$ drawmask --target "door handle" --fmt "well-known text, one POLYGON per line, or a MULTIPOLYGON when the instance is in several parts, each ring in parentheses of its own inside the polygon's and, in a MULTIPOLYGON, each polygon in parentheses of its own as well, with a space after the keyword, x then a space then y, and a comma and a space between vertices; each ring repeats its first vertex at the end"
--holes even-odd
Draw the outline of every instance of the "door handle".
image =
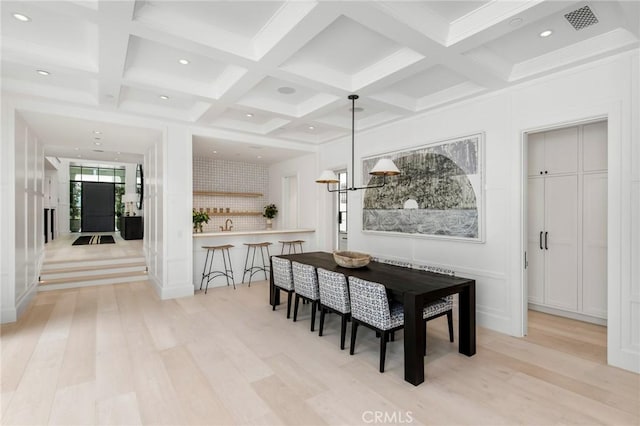
POLYGON ((548 250, 548 232, 545 232, 545 249, 548 250))
POLYGON ((540 230, 539 239, 539 247, 542 251, 544 249, 543 246, 542 240, 543 234, 542 230, 541 232, 540 230))

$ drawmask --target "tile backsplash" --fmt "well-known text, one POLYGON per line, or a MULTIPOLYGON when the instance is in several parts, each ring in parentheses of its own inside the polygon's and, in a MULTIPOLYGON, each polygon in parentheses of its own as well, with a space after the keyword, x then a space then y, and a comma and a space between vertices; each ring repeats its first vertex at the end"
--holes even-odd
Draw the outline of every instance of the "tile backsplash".
POLYGON ((193 207, 197 210, 202 209, 212 214, 214 208, 221 209, 230 209, 230 213, 218 216, 210 215, 209 223, 203 226, 204 233, 218 231, 220 226, 224 226, 226 219, 231 219, 233 223, 233 230, 252 230, 265 229, 266 220, 261 214, 265 205, 269 203, 268 194, 269 175, 267 166, 258 164, 218 160, 207 158, 193 157, 193 191, 212 191, 242 193, 259 193, 264 195, 257 197, 226 196, 193 195, 193 207), (260 215, 250 216, 239 216, 232 214, 235 212, 260 212, 260 215))

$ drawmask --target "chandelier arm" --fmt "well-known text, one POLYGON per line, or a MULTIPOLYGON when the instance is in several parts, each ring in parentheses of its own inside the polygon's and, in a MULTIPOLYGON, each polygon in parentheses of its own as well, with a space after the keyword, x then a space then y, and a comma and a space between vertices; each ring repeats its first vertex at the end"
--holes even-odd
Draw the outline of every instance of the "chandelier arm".
POLYGON ((335 192, 346 192, 346 190, 340 189, 339 185, 335 188, 337 189, 331 189, 329 183, 327 183, 327 188, 328 192, 334 193, 335 192))
POLYGON ((360 187, 356 187, 354 186, 341 190, 331 190, 328 192, 343 192, 359 190, 366 189, 373 189, 380 188, 386 185, 386 178, 383 174, 383 179, 382 183, 374 185, 369 185, 360 187))

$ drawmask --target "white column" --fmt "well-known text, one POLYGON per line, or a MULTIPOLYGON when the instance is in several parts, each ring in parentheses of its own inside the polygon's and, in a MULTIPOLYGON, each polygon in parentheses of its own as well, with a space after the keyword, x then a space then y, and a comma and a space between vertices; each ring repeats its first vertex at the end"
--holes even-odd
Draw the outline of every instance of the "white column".
POLYGON ((175 125, 169 125, 166 130, 163 141, 162 166, 162 209, 163 237, 161 241, 163 262, 163 272, 159 294, 162 299, 167 299, 192 295, 194 291, 192 280, 192 266, 193 262, 191 213, 192 199, 192 136, 190 131, 187 127, 175 125))

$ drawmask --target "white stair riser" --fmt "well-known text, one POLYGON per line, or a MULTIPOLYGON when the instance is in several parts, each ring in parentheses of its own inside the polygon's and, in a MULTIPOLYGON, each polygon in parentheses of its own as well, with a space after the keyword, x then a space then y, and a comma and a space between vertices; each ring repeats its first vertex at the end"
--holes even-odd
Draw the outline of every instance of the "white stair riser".
POLYGON ((120 266, 105 268, 95 269, 84 271, 60 272, 55 272, 50 270, 41 272, 40 279, 43 280, 47 280, 64 278, 87 277, 98 275, 131 272, 142 272, 146 271, 146 266, 142 265, 128 267, 126 266, 120 266))
POLYGON ((142 257, 130 257, 132 258, 110 259, 90 260, 55 263, 43 263, 43 271, 48 272, 57 269, 65 269, 79 267, 84 267, 97 266, 95 267, 114 265, 116 266, 134 263, 144 263, 145 259, 142 257))
POLYGON ((143 275, 138 275, 127 277, 109 278, 94 280, 81 281, 69 283, 42 285, 38 286, 38 291, 48 291, 81 287, 116 284, 123 283, 141 281, 147 280, 147 274, 143 275))

